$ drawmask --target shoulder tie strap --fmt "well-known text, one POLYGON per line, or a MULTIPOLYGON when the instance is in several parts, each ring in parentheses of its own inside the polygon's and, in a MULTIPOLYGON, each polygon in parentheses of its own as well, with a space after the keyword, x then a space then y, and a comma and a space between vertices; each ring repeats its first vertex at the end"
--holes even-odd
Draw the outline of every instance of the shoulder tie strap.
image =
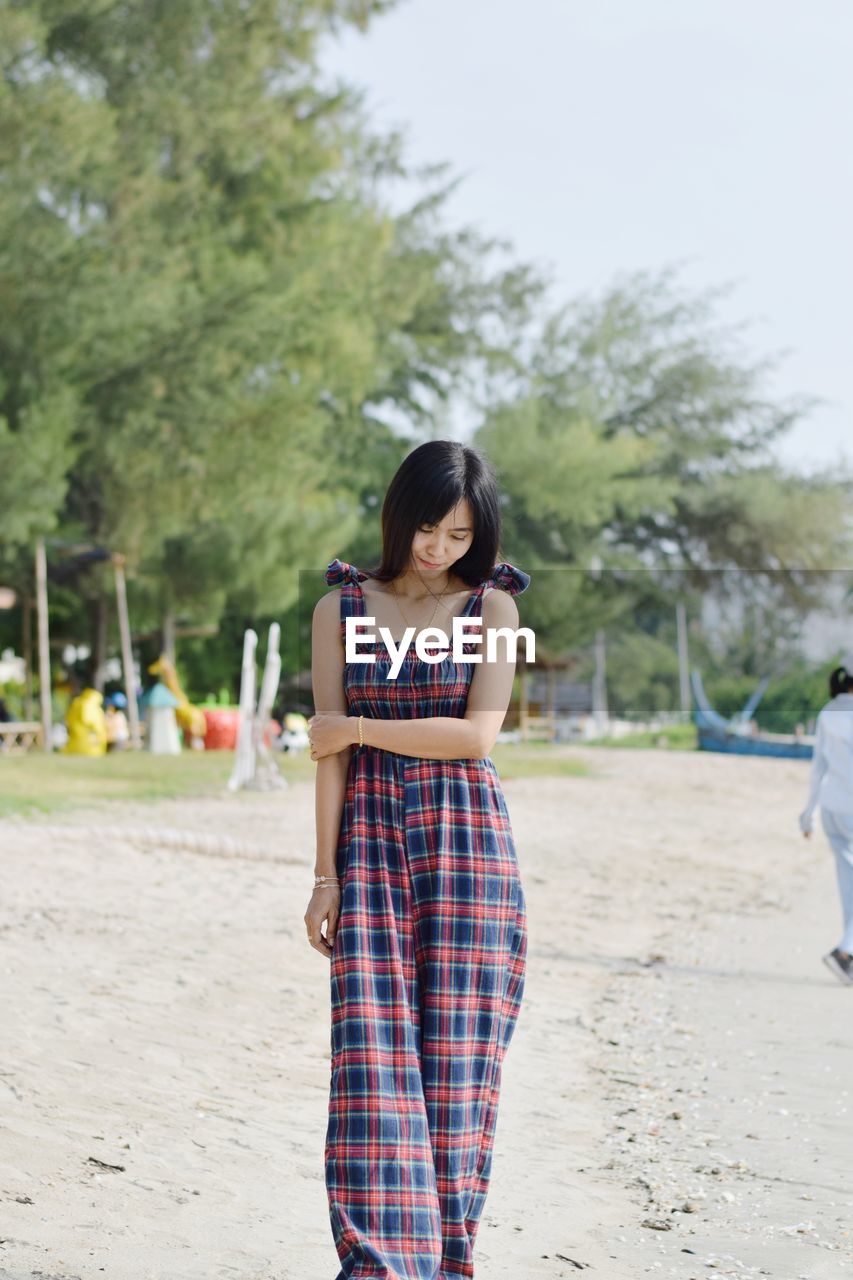
POLYGON ((529 585, 531 580, 530 575, 519 569, 508 562, 501 562, 495 565, 491 575, 483 585, 501 588, 512 595, 521 594, 529 585))
POLYGON ((325 580, 328 585, 339 585, 345 582, 357 584, 367 576, 360 573, 356 566, 337 558, 330 562, 324 574, 325 580))

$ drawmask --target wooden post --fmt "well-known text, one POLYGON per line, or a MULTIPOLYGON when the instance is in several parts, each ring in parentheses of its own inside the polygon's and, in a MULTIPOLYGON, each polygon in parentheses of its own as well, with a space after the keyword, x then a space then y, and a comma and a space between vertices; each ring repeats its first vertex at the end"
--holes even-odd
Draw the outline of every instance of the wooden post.
POLYGON ((608 711, 606 684, 606 655, 605 632, 600 628, 595 634, 594 651, 595 666, 592 692, 593 700, 593 717, 596 727, 596 734, 600 737, 606 733, 609 716, 608 711))
POLYGON ((552 665, 547 666, 547 714, 549 725, 549 737, 551 741, 556 741, 556 668, 552 665))
POLYGON ((528 669, 526 661, 522 661, 520 677, 519 720, 519 725, 522 741, 527 742, 529 729, 528 723, 529 715, 529 702, 528 669))
POLYGON ((36 584, 39 675, 42 744, 43 750, 49 754, 52 750, 52 725, 51 682, 49 650, 47 579, 46 554, 44 540, 40 538, 36 545, 35 562, 36 584))
POLYGON ((691 696, 689 680, 689 664, 686 610, 684 603, 679 601, 676 607, 679 671, 680 710, 683 719, 689 722, 691 706, 691 696))
POLYGON ((103 695, 106 679, 107 629, 108 617, 108 604, 105 592, 101 590, 95 602, 95 608, 93 670, 93 687, 103 695))
POLYGON ((124 570, 124 557, 120 555, 113 555, 117 609, 121 641, 122 661, 125 689, 128 705, 128 722, 131 746, 138 749, 141 745, 132 652, 124 570))
POLYGON ((25 668, 24 717, 25 721, 33 721, 33 681, 32 658, 32 612, 33 604, 31 596, 28 592, 22 599, 22 649, 25 668))
MULTIPOLYGON (((608 720, 608 713, 606 683, 606 646, 604 629, 600 629, 595 632, 594 647, 594 672, 592 684, 592 712, 596 735, 600 737, 605 734, 608 720)), ((599 554, 593 554, 590 565, 590 576, 596 583, 602 578, 603 562, 599 554)))
POLYGON ((174 613, 170 610, 163 616, 161 650, 174 666, 176 661, 176 622, 174 613))

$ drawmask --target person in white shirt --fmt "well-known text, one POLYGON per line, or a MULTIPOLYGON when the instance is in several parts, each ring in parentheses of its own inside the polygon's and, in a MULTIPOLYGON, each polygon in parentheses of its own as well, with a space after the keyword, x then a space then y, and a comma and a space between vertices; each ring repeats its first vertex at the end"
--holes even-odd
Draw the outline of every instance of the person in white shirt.
POLYGON ((853 675, 846 664, 837 668, 830 674, 830 699, 818 713, 808 801, 799 819, 802 834, 808 838, 812 835, 814 810, 819 806, 824 830, 834 853, 844 922, 844 932, 838 945, 823 958, 825 964, 843 982, 853 985, 853 675))

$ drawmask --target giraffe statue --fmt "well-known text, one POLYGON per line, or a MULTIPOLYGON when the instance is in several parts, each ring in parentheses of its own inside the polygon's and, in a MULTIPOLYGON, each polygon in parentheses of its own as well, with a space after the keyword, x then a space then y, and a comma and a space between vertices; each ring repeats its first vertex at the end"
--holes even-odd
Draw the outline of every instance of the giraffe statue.
POLYGON ((203 711, 190 703, 178 680, 174 665, 166 654, 161 654, 159 658, 147 668, 150 674, 157 675, 178 701, 175 714, 179 727, 189 732, 193 747, 202 748, 207 726, 203 711))

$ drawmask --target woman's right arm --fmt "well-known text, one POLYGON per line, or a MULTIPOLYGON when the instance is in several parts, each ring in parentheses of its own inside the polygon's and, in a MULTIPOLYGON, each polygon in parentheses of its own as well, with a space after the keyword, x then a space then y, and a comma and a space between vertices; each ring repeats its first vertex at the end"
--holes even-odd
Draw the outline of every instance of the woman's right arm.
MULTIPOLYGON (((340 592, 330 592, 319 600, 314 610, 312 626, 312 689, 316 714, 346 715, 347 709, 344 688, 344 650, 340 632, 340 592)), ((318 759, 315 787, 316 854, 315 875, 337 875, 336 855, 344 803, 348 769, 352 748, 348 747, 343 751, 318 759)), ((331 956, 339 911, 340 891, 338 887, 319 887, 314 890, 305 915, 311 945, 327 957, 331 956), (327 926, 325 936, 322 931, 324 920, 327 926)))

